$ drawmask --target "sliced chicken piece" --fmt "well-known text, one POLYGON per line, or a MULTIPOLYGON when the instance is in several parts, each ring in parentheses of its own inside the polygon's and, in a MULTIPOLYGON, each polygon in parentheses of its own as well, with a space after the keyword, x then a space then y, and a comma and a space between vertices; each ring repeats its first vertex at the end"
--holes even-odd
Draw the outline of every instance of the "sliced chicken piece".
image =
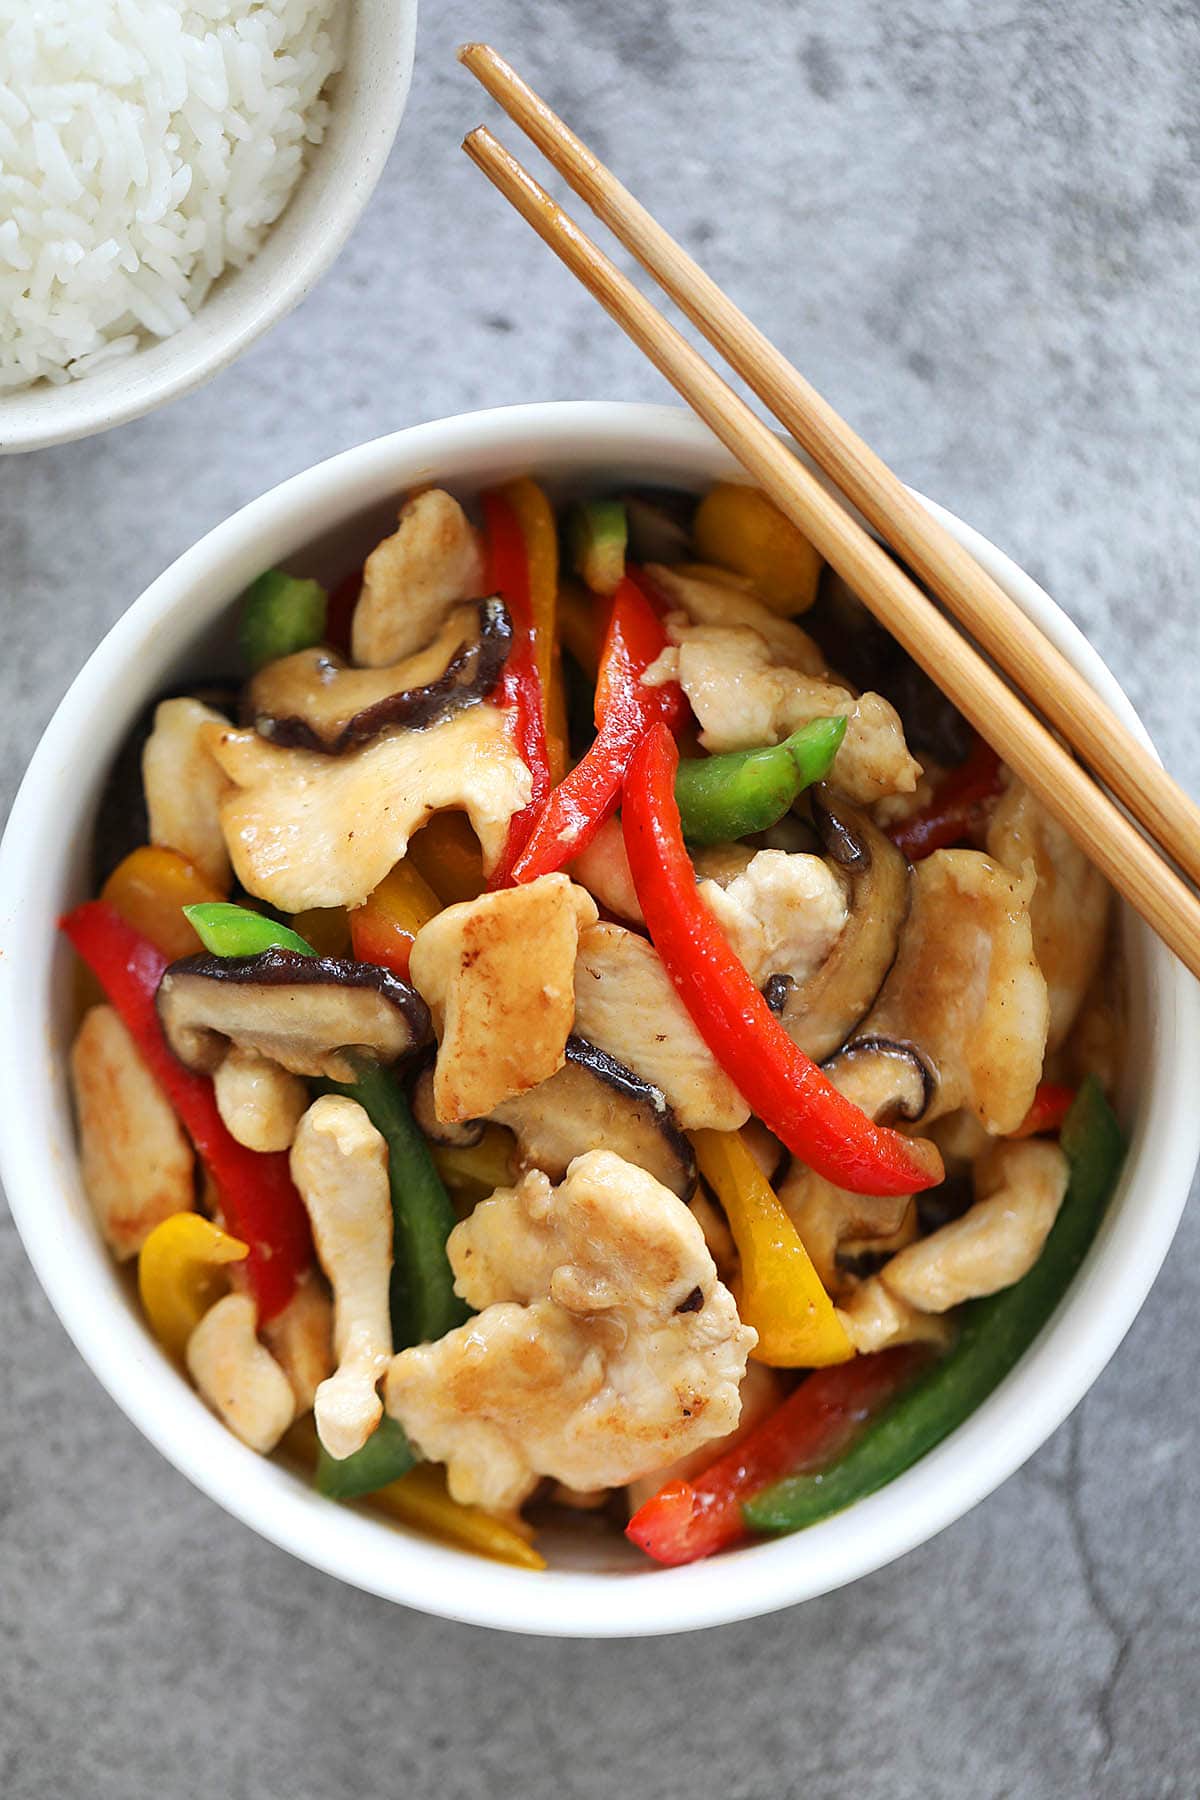
POLYGON ((915 789, 922 769, 908 751, 900 718, 889 702, 872 691, 857 696, 828 675, 812 675, 787 663, 763 636, 743 626, 691 626, 678 615, 669 615, 666 628, 676 648, 665 651, 644 678, 650 686, 678 679, 700 724, 702 746, 715 753, 777 743, 813 719, 845 716, 848 725, 829 778, 851 800, 863 805, 915 789))
POLYGON ((575 1030, 662 1091, 683 1129, 733 1130, 746 1122, 750 1110, 697 1031, 655 950, 646 940, 618 925, 600 922, 581 932, 574 988, 575 1030))
POLYGON ((989 1133, 999 1136, 1015 1131, 1029 1110, 1042 1069, 1049 1014, 1046 986, 1034 952, 1028 904, 1035 884, 1032 869, 1016 876, 974 850, 941 850, 922 860, 913 870, 911 907, 895 962, 875 1004, 855 1036, 867 1040, 878 1037, 914 1044, 934 1070, 934 1095, 921 1123, 964 1108, 971 1110, 989 1133))
POLYGON ((502 850, 510 817, 529 802, 530 772, 512 744, 504 713, 485 702, 425 730, 395 729, 339 757, 274 745, 253 732, 207 726, 209 747, 232 786, 221 806, 221 823, 238 878, 247 891, 290 914, 314 908, 360 905, 404 854, 410 838, 435 811, 465 809, 490 868, 502 850))
POLYGON ((590 892, 602 908, 619 918, 637 924, 644 924, 644 917, 636 893, 625 847, 620 819, 613 817, 606 821, 589 845, 569 864, 568 871, 574 879, 590 892))
POLYGON ((896 1298, 926 1313, 942 1313, 966 1300, 995 1292, 1019 1280, 1036 1263, 1065 1195, 1070 1171, 1059 1145, 1048 1140, 999 1142, 974 1168, 976 1200, 967 1212, 892 1257, 880 1273, 880 1281, 896 1298))
POLYGON ((238 1142, 256 1152, 276 1152, 288 1149, 310 1100, 305 1082, 256 1050, 232 1045, 214 1075, 214 1096, 225 1127, 238 1142))
POLYGON ((846 890, 835 869, 818 856, 763 849, 754 855, 746 869, 723 886, 703 879, 698 891, 716 917, 728 941, 758 987, 773 973, 784 973, 801 984, 826 960, 846 924, 848 913, 846 890))
POLYGON ((741 1413, 737 1425, 729 1435, 716 1442, 709 1443, 628 1485, 626 1495, 630 1516, 670 1481, 692 1479, 739 1444, 765 1418, 781 1404, 785 1394, 784 1385, 778 1373, 764 1363, 749 1361, 741 1388, 741 1413))
POLYGON ((296 1415, 296 1401, 286 1373, 256 1335, 256 1306, 248 1294, 232 1292, 214 1303, 188 1337, 185 1365, 203 1398, 240 1440, 262 1455, 274 1449, 296 1415))
POLYGON ((293 1391, 298 1416, 312 1411, 318 1388, 333 1372, 335 1366, 333 1344, 333 1307, 326 1283, 315 1270, 299 1281, 287 1305, 263 1325, 261 1336, 266 1345, 285 1372, 293 1391))
POLYGON ((342 1096, 322 1096, 308 1109, 297 1131, 290 1158, 292 1177, 309 1213, 318 1258, 333 1290, 335 1371, 319 1385, 314 1401, 315 1424, 322 1444, 332 1457, 342 1460, 361 1448, 382 1417, 382 1402, 376 1390, 393 1350, 389 1302, 393 1228, 386 1142, 357 1102, 342 1096))
POLYGON ((401 507, 398 529, 375 548, 364 564, 362 591, 353 615, 352 652, 354 662, 371 666, 385 665, 422 648, 435 634, 450 606, 482 594, 484 570, 480 539, 456 499, 436 487, 416 495, 401 507))
POLYGON ((1018 875, 1030 861, 1038 878, 1029 907, 1035 954, 1048 986, 1050 1015, 1047 1049, 1059 1048, 1069 1034, 1104 950, 1111 894, 1107 882, 1061 826, 1019 781, 1014 780, 995 808, 987 831, 987 851, 999 862, 1018 875))
POLYGON ((740 1387, 757 1334, 740 1323, 731 1295, 720 1283, 697 1222, 672 1194, 642 1171, 605 1151, 578 1158, 557 1190, 541 1172, 532 1172, 514 1189, 500 1191, 454 1230, 447 1245, 458 1291, 480 1315, 435 1343, 409 1348, 393 1359, 386 1382, 386 1405, 424 1456, 446 1463, 451 1497, 497 1510, 519 1505, 545 1475, 581 1491, 623 1485, 732 1430, 740 1416, 740 1387))
POLYGON ((753 588, 729 572, 708 568, 701 573, 662 564, 649 564, 646 572, 665 598, 695 626, 736 627, 748 628, 764 641, 777 660, 791 668, 812 675, 821 675, 826 669, 824 655, 811 636, 792 620, 781 616, 754 595, 753 588))
POLYGON ((219 713, 195 699, 183 697, 161 702, 155 712, 154 726, 142 753, 142 775, 151 844, 174 849, 197 867, 217 888, 227 893, 231 877, 230 858, 222 828, 220 805, 229 785, 212 752, 211 732, 229 730, 228 721, 219 713))
POLYGON ((106 1242, 120 1261, 135 1255, 156 1225, 176 1213, 193 1210, 195 1161, 191 1145, 171 1106, 140 1057, 126 1026, 112 1007, 98 1004, 86 1013, 71 1049, 70 1068, 79 1127, 83 1184, 106 1242))
POLYGON ((953 1332, 950 1322, 938 1316, 919 1311, 890 1291, 877 1275, 858 1284, 850 1296, 835 1311, 856 1351, 862 1354, 871 1354, 891 1346, 906 1343, 927 1343, 936 1348, 944 1347, 950 1342, 953 1332))
POLYGON ((439 1046, 433 1084, 434 1110, 445 1124, 483 1117, 507 1099, 532 1089, 562 1068, 575 1012, 574 987, 580 933, 599 917, 593 898, 563 874, 550 874, 523 886, 500 890, 447 908, 419 930, 413 945, 410 963, 411 979, 430 1007, 439 1046))

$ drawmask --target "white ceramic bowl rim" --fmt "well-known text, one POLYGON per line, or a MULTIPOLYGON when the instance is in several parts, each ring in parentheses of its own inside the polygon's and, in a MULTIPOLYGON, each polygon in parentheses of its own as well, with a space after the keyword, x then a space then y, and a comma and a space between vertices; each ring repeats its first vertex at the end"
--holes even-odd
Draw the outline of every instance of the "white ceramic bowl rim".
POLYGON ((310 150, 303 172, 279 220, 269 229, 257 254, 243 269, 227 269, 192 319, 170 338, 148 341, 129 355, 64 384, 44 383, 0 392, 0 454, 32 450, 89 436, 128 422, 198 388, 233 361, 300 303, 336 258, 373 192, 389 155, 405 107, 414 61, 417 0, 348 0, 347 60, 337 76, 330 124, 320 145, 310 150))
MULTIPOLYGON (((1190 1088, 1200 1044, 1196 990, 1180 966, 1140 928, 1150 1019, 1142 1098, 1122 1188, 1083 1269, 1049 1327, 1002 1386, 953 1436, 885 1490, 811 1530, 690 1567, 613 1575, 569 1570, 537 1575, 478 1560, 325 1502, 284 1469, 258 1458, 231 1437, 173 1372, 116 1287, 98 1291, 98 1263, 64 1193, 63 1160, 73 1160, 68 1131, 50 1091, 62 1078, 47 1028, 55 917, 64 900, 62 828, 71 815, 71 773, 139 661, 170 639, 194 636, 262 566, 291 554, 343 519, 430 475, 465 484, 521 470, 656 466, 662 479, 703 484, 734 467, 692 415, 671 407, 580 402, 514 407, 417 426, 343 453, 272 490, 217 527, 159 577, 113 628, 75 680, 44 734, 17 797, 0 854, 0 1166, 14 1217, 44 1289, 84 1358, 126 1414, 182 1473, 241 1520, 304 1560, 373 1593, 445 1617, 513 1630, 575 1636, 618 1636, 674 1632, 749 1617, 834 1589, 921 1544, 988 1494, 1045 1441, 1095 1380, 1133 1320, 1170 1245, 1200 1146, 1200 1115, 1190 1088)), ((1030 578, 978 534, 935 507, 954 534, 1042 626, 1145 743, 1149 740, 1120 688, 1081 634, 1030 578)))

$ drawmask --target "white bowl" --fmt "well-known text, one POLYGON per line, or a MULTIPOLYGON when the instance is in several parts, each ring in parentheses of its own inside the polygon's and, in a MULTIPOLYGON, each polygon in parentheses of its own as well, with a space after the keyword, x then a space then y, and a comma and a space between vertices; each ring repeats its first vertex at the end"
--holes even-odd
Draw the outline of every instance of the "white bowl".
MULTIPOLYGON (((1090 1255, 1051 1324, 995 1394, 948 1441, 881 1492, 810 1530, 686 1568, 655 1569, 620 1540, 568 1525, 550 1542, 551 1571, 535 1574, 481 1561, 320 1498, 286 1470, 252 1454, 220 1425, 158 1350, 97 1234, 80 1183, 65 1071, 72 1016, 71 958, 54 927, 60 912, 84 896, 86 853, 95 806, 114 752, 146 702, 185 673, 209 674, 229 627, 231 602, 264 567, 280 563, 332 578, 354 564, 385 528, 402 490, 436 480, 463 497, 510 474, 533 471, 558 495, 620 480, 700 487, 733 471, 728 455, 690 414, 667 407, 597 403, 522 406, 421 425, 339 455, 262 496, 201 540, 158 579, 116 625, 79 674, 46 731, 18 794, 0 856, 0 1168, 22 1237, 47 1294, 83 1356, 128 1416, 186 1476, 239 1518, 306 1561, 376 1594, 440 1615, 513 1630, 585 1637, 677 1632, 766 1612, 831 1589, 899 1556, 965 1512, 1015 1470, 1065 1418, 1103 1368, 1136 1314, 1172 1240, 1200 1145, 1200 1115, 1191 1089, 1200 1051, 1197 995, 1189 976, 1135 920, 1125 921, 1130 975, 1129 1066, 1138 1076, 1126 1110, 1132 1145, 1120 1187, 1090 1255)), ((1074 626, 1032 580, 970 528, 935 508, 954 534, 1063 650, 1144 742, 1146 735, 1116 681, 1074 626)))
POLYGON ((0 454, 36 449, 88 436, 126 422, 195 389, 228 365, 302 300, 333 261, 365 207, 385 165, 405 107, 414 61, 417 0, 345 0, 347 16, 344 63, 331 88, 331 117, 321 145, 309 148, 304 171, 281 218, 268 232, 258 253, 244 268, 223 274, 189 324, 165 340, 148 340, 128 356, 59 386, 44 381, 0 395, 0 454))

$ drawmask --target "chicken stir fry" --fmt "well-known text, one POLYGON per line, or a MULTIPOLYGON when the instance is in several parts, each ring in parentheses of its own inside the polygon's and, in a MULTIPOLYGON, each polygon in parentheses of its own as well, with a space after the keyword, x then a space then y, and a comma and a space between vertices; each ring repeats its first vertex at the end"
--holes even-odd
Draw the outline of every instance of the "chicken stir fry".
POLYGON ((113 1257, 133 1262, 149 1324, 214 1414, 251 1450, 312 1468, 323 1495, 377 1505, 453 1541, 536 1568, 531 1532, 555 1508, 609 1525, 660 1562, 678 1562, 823 1516, 804 1481, 829 1466, 853 1499, 855 1457, 885 1411, 902 1446, 905 1409, 942 1405, 937 1431, 913 1426, 911 1460, 991 1390, 1061 1296, 1114 1181, 1121 1148, 1106 1098, 1119 1076, 1120 991, 1104 880, 978 740, 964 765, 923 764, 910 745, 964 738, 904 702, 934 691, 882 669, 876 692, 845 648, 856 602, 761 494, 725 483, 699 501, 649 491, 575 504, 561 522, 535 483, 522 478, 468 503, 436 487, 403 500, 397 525, 328 603, 315 582, 270 570, 241 601, 243 666, 230 686, 165 696, 143 730, 139 789, 109 791, 96 844, 98 893, 63 924, 105 994, 84 1013, 70 1058, 85 1188, 113 1257))

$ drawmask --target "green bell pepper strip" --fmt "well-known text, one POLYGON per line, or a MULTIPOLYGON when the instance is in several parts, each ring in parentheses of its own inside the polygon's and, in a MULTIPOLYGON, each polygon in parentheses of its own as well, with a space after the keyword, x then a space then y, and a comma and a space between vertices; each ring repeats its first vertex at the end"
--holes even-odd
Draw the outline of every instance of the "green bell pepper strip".
POLYGON ((614 594, 626 572, 627 522, 624 504, 618 500, 594 499, 577 503, 568 511, 566 523, 567 543, 574 569, 589 589, 603 596, 614 594))
POLYGON ((318 1084, 322 1092, 341 1094, 358 1102, 387 1143, 389 1181, 393 1207, 394 1253, 391 1288, 391 1310, 394 1345, 397 1350, 416 1343, 436 1340, 471 1316, 468 1307, 456 1296, 445 1245, 457 1219, 425 1139, 413 1120, 402 1090, 388 1072, 378 1067, 364 1067, 355 1083, 343 1084, 328 1080, 318 1084))
MULTIPOLYGON (((456 1295, 444 1244, 457 1219, 425 1140, 413 1120, 402 1090, 386 1070, 365 1063, 353 1084, 326 1080, 316 1084, 320 1092, 341 1094, 358 1102, 387 1143, 389 1181, 393 1210, 394 1253, 391 1286, 391 1313, 395 1348, 437 1339, 469 1317, 469 1310, 456 1295)), ((229 957, 259 954, 268 949, 282 947, 315 957, 315 949, 299 935, 263 915, 230 903, 210 903, 184 909, 209 951, 229 957)))
POLYGON ((183 906, 182 911, 194 928, 206 950, 220 957, 230 958, 255 956, 275 948, 284 948, 310 957, 318 954, 303 937, 269 917, 230 902, 207 902, 183 906))
POLYGON ((904 1472, 960 1425, 1000 1384, 1053 1314, 1091 1245, 1120 1171, 1124 1147, 1121 1131, 1096 1080, 1088 1077, 1064 1123, 1060 1140, 1072 1166, 1068 1191, 1038 1261, 1022 1279, 1002 1291, 969 1303, 962 1309, 960 1334, 952 1351, 912 1385, 865 1430, 843 1457, 821 1472, 790 1477, 769 1486, 742 1506, 748 1528, 770 1534, 802 1529, 862 1499, 904 1472))
POLYGON ((789 810, 802 790, 827 776, 847 729, 845 717, 812 720, 778 745, 681 761, 674 781, 685 841, 698 845, 729 842, 770 828, 789 810))
POLYGON ((238 628, 240 651, 252 675, 272 661, 321 643, 326 629, 327 591, 316 581, 298 578, 273 568, 256 579, 243 595, 238 628))
POLYGON ((326 1497, 343 1501, 359 1498, 378 1490, 408 1473, 418 1460, 400 1424, 386 1413, 372 1434, 360 1449, 344 1459, 335 1459, 320 1445, 315 1480, 316 1489, 326 1497))

